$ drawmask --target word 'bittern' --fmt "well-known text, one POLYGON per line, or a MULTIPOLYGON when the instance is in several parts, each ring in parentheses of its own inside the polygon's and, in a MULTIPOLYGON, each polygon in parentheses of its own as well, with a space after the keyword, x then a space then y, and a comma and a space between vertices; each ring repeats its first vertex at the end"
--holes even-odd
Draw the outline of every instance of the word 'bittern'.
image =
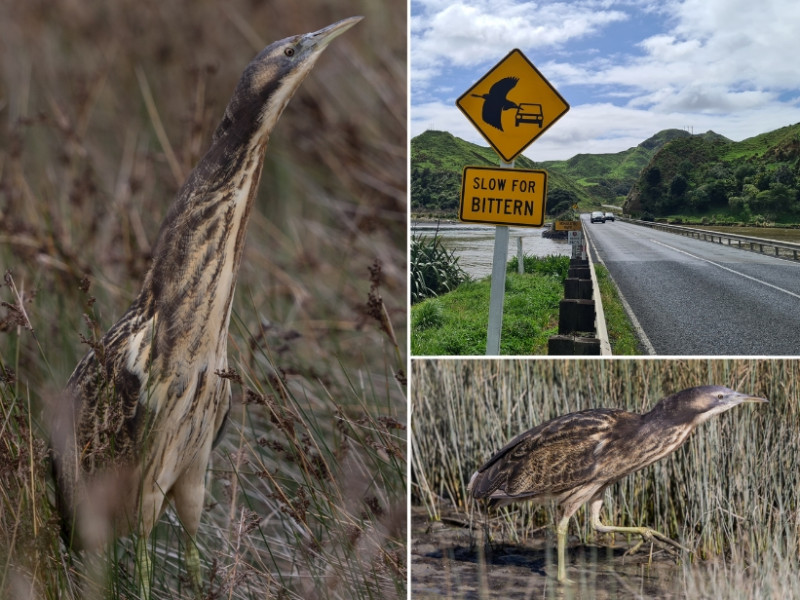
POLYGON ((514 438, 472 476, 467 488, 475 499, 488 498, 501 505, 520 500, 530 500, 541 503, 553 498, 561 506, 562 516, 557 525, 558 563, 558 581, 566 581, 565 553, 569 519, 583 503, 590 502, 591 524, 596 531, 640 535, 643 539, 628 552, 635 552, 644 541, 660 541, 681 549, 677 543, 654 530, 646 527, 621 527, 601 524, 599 516, 606 488, 631 473, 656 462, 681 446, 696 427, 713 416, 744 402, 768 402, 763 398, 742 394, 721 386, 702 386, 684 390, 661 400, 646 414, 638 414, 616 409, 591 409, 564 415, 543 423, 514 438))
POLYGON ((330 41, 362 19, 354 16, 312 33, 290 37, 266 46, 245 69, 207 151, 181 188, 162 225, 143 288, 129 309, 77 366, 68 383, 69 410, 59 416, 53 434, 55 474, 65 536, 69 547, 98 547, 112 537, 136 532, 140 592, 149 597, 151 567, 145 545, 153 526, 168 504, 172 504, 189 538, 186 563, 196 587, 200 586, 199 558, 194 540, 204 503, 205 475, 212 447, 220 435, 230 407, 230 381, 215 374, 227 368, 227 337, 233 296, 243 250, 247 224, 257 190, 269 135, 287 104, 330 41))

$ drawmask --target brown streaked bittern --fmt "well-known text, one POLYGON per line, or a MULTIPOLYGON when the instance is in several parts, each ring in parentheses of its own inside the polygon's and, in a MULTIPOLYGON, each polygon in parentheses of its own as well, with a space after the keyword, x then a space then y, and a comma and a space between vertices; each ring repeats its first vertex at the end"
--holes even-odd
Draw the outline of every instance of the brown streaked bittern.
POLYGON ((714 416, 744 402, 768 402, 763 398, 743 394, 721 386, 702 386, 687 389, 662 399, 646 414, 638 414, 616 409, 597 408, 567 414, 543 423, 514 438, 475 473, 468 484, 468 490, 474 498, 491 500, 501 505, 528 499, 540 504, 552 498, 560 505, 562 515, 557 526, 558 581, 566 582, 566 545, 569 520, 582 504, 589 502, 591 524, 597 532, 641 535, 642 540, 628 551, 633 553, 646 541, 659 541, 680 549, 680 545, 657 531, 646 527, 622 527, 602 524, 599 515, 606 488, 631 473, 652 464, 679 448, 697 426, 714 416))
POLYGON ((329 42, 362 19, 354 16, 312 33, 290 37, 267 46, 246 66, 208 149, 181 188, 162 225, 141 292, 124 315, 78 365, 69 380, 65 396, 72 403, 54 426, 52 442, 58 503, 68 547, 97 547, 114 536, 137 533, 137 563, 141 596, 149 597, 151 566, 146 544, 154 524, 170 503, 188 535, 186 567, 197 590, 201 583, 199 558, 195 541, 204 501, 205 474, 213 446, 220 436, 230 407, 230 382, 215 373, 227 369, 227 338, 232 303, 248 220, 258 188, 268 137, 284 109, 329 42))

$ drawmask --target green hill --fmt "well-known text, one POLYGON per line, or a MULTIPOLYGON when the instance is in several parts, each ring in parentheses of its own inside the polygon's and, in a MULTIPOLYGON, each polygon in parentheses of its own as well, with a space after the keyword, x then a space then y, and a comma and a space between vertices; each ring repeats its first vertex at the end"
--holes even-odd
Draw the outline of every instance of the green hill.
MULTIPOLYGON (((540 168, 548 171, 548 189, 547 212, 552 215, 577 202, 585 208, 621 203, 644 168, 658 149, 671 140, 691 136, 688 132, 672 129, 660 132, 633 148, 615 154, 580 154, 566 161, 548 161, 536 163, 521 155, 515 163, 518 168, 540 168)), ((411 196, 412 210, 416 212, 454 212, 458 209, 461 175, 464 166, 497 166, 498 156, 491 148, 476 145, 445 132, 429 130, 411 139, 411 196)))
POLYGON ((685 130, 669 129, 658 133, 637 146, 618 153, 598 154, 579 154, 565 161, 546 161, 540 164, 545 170, 566 174, 584 188, 589 199, 595 204, 616 204, 621 202, 657 150, 672 140, 690 136, 685 130))
POLYGON ((625 202, 624 209, 626 213, 660 217, 669 216, 716 215, 717 220, 753 222, 776 221, 785 223, 796 222, 800 213, 800 123, 736 142, 713 132, 673 140, 663 146, 653 156, 631 187, 625 202))
MULTIPOLYGON (((461 176, 464 166, 498 166, 498 156, 491 148, 479 146, 458 138, 447 132, 429 130, 411 139, 411 204, 413 212, 457 212, 460 195, 461 176)), ((548 172, 547 213, 560 212, 573 203, 590 200, 586 190, 571 177, 557 172, 548 172)), ((521 155, 515 162, 515 167, 528 169, 543 168, 521 155)))
MULTIPOLYGON (((585 210, 609 204, 622 204, 625 213, 639 216, 688 218, 697 219, 709 217, 717 221, 762 223, 768 221, 793 224, 800 220, 800 123, 736 142, 712 131, 695 135, 676 129, 663 130, 634 147, 618 153, 598 154, 579 154, 567 160, 535 163, 524 157, 517 158, 516 166, 522 168, 541 168, 548 171, 547 213, 553 216, 576 202, 585 210)), ((456 213, 458 207, 462 168, 466 166, 497 166, 498 158, 492 149, 467 142, 445 132, 427 131, 411 140, 411 202, 414 213, 456 213)))

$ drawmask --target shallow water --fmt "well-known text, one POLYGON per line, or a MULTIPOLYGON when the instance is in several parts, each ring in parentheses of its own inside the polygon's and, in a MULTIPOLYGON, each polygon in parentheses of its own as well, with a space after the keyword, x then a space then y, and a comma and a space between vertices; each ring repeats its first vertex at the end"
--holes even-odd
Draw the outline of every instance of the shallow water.
MULTIPOLYGON (((459 265, 474 279, 480 279, 491 275, 494 244, 495 226, 470 224, 454 222, 413 222, 412 227, 412 234, 423 237, 433 236, 438 233, 444 246, 455 253, 459 258, 459 265)), ((508 260, 517 253, 517 238, 522 237, 523 254, 539 256, 556 255, 571 255, 571 248, 567 240, 555 240, 542 237, 543 228, 531 228, 511 227, 509 233, 509 245, 508 260)))

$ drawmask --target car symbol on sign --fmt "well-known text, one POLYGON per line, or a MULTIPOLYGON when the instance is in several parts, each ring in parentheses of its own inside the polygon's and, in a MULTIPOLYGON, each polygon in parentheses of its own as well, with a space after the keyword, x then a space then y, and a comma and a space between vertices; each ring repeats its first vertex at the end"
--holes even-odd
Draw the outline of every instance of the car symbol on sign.
POLYGON ((537 124, 541 130, 543 123, 542 104, 526 103, 520 103, 517 107, 517 111, 515 117, 515 126, 518 126, 522 123, 528 123, 537 124))

